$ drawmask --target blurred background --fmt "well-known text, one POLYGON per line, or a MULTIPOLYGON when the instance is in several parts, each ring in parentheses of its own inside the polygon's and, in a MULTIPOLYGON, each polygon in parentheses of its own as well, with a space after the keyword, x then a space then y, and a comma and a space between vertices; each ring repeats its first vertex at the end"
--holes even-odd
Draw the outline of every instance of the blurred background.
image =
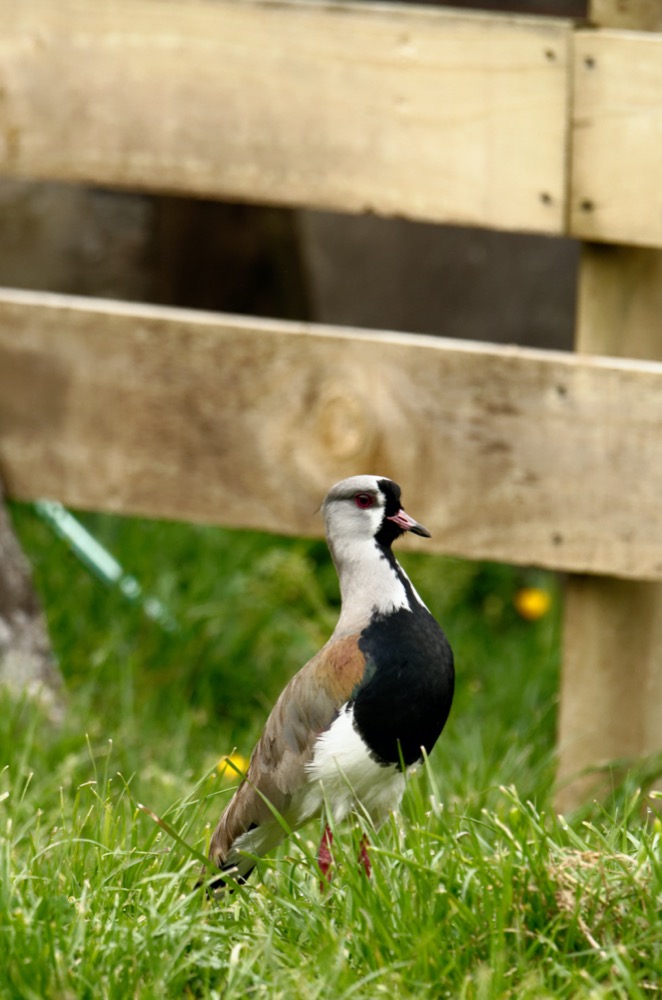
MULTIPOLYGON (((206 309, 564 349, 572 347, 578 247, 572 240, 332 213, 105 190, 60 184, 1 180, 0 185, 0 285, 206 309)), ((323 543, 80 513, 80 521, 175 616, 177 629, 169 633, 89 573, 30 505, 12 504, 13 517, 43 597, 55 651, 70 689, 87 694, 90 726, 101 733, 115 714, 123 734, 149 732, 143 712, 156 724, 188 702, 201 730, 222 722, 218 740, 202 736, 205 764, 240 741, 244 751, 285 679, 317 649, 332 629, 338 607, 337 584, 323 543)), ((554 737, 560 614, 556 579, 538 571, 411 556, 418 586, 450 632, 461 663, 459 698, 494 704, 497 688, 513 711, 492 713, 492 745, 513 746, 508 725, 545 725, 529 752, 550 761, 554 737), (500 662, 514 661, 511 680, 519 691, 529 657, 538 665, 538 681, 527 686, 530 705, 513 704, 512 689, 493 676, 494 653, 500 662)), ((581 1, 496 3, 483 1, 455 6, 583 18, 587 6, 581 1)), ((473 735, 466 759, 481 760, 473 735)), ((179 744, 182 757, 190 753, 186 738, 179 744)), ((170 761, 170 768, 184 768, 184 761, 170 761)))
MULTIPOLYGON (((0 285, 229 312, 563 349, 572 348, 579 245, 574 240, 412 222, 400 219, 293 209, 0 179, 0 285)), ((98 582, 29 505, 11 504, 13 518, 43 598, 55 653, 69 686, 89 707, 89 726, 101 735, 115 715, 126 749, 150 727, 142 713, 147 712, 155 727, 186 702, 193 708, 188 725, 223 726, 218 738, 201 735, 200 747, 206 764, 239 741, 245 751, 284 681, 328 637, 338 610, 337 583, 323 543, 80 513, 80 521, 175 617, 178 629, 166 633, 118 591, 98 582)), ((550 573, 411 556, 420 590, 448 629, 462 665, 458 698, 482 701, 493 720, 492 745, 513 746, 508 727, 544 723, 529 751, 551 762, 558 674, 560 613, 557 582, 550 573), (528 707, 512 698, 531 655, 539 671, 534 685, 528 677, 528 707), (493 676, 494 659, 514 662, 510 688, 493 676), (494 711, 497 688, 509 707, 505 715, 494 711)), ((585 1, 492 3, 482 0, 452 6, 580 18, 586 15, 585 1)), ((183 736, 178 758, 168 766, 181 771, 192 747, 183 736)), ((482 759, 473 742, 465 759, 482 759)))
MULTIPOLYGON (((0 285, 200 308, 566 349, 572 344, 578 247, 572 240, 423 224, 401 220, 117 192, 64 185, 0 180, 0 285)), ((586 0, 499 2, 495 0, 460 0, 443 6, 580 18, 586 17, 586 0)))

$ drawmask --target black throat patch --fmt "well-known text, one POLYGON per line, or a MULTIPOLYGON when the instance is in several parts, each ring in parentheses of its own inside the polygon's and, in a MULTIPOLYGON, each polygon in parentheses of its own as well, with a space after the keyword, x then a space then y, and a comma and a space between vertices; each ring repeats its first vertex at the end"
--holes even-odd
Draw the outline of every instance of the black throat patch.
POLYGON ((388 479, 379 479, 378 484, 379 488, 385 498, 385 507, 382 522, 375 538, 379 545, 384 548, 390 548, 393 542, 404 533, 400 527, 388 518, 395 516, 401 508, 401 490, 399 485, 388 479))

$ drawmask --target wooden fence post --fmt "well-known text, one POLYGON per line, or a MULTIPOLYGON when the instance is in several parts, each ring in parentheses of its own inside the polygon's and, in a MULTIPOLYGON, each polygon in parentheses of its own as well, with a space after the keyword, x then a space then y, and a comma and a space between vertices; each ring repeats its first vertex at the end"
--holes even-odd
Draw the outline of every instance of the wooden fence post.
POLYGON ((658 0, 590 0, 589 7, 590 20, 598 26, 649 31, 657 31, 662 30, 662 6, 658 0))
POLYGON ((4 492, 0 481, 0 688, 8 688, 14 695, 33 698, 38 701, 52 722, 61 722, 64 712, 63 683, 59 668, 52 653, 45 620, 32 580, 28 562, 13 531, 8 512, 4 504, 4 492))
MULTIPOLYGON (((662 584, 601 577, 571 576, 567 583, 564 637, 564 658, 559 719, 557 808, 564 812, 585 803, 587 796, 605 794, 612 779, 608 763, 662 751, 662 584)), ((662 356, 662 251, 655 249, 584 244, 580 266, 576 348, 579 352, 661 360, 662 356)), ((599 26, 651 30, 662 29, 662 6, 649 0, 591 0, 591 21, 599 26)))

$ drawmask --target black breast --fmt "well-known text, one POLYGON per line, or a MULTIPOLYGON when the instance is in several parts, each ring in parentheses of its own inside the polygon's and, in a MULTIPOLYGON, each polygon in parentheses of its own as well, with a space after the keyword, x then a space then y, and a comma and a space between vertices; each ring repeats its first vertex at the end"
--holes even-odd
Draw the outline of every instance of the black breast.
POLYGON ((427 609, 417 604, 413 610, 401 609, 389 615, 378 615, 362 633, 358 644, 366 659, 366 669, 363 682, 353 695, 354 720, 359 733, 376 759, 385 764, 403 762, 407 766, 421 759, 421 748, 430 753, 447 720, 452 703, 454 687, 454 666, 452 650, 444 633, 427 609))

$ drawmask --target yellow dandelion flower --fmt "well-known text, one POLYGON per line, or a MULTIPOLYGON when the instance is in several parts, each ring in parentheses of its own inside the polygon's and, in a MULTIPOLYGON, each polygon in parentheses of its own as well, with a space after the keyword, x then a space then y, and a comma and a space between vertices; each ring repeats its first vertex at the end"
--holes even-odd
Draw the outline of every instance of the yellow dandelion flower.
POLYGON ((514 601, 515 608, 522 618, 528 621, 535 621, 547 614, 550 609, 551 603, 551 595, 548 591, 535 587, 527 587, 521 589, 515 594, 514 601))
POLYGON ((219 774, 224 780, 233 781, 237 781, 246 774, 249 764, 249 760, 235 751, 232 754, 223 756, 218 762, 216 769, 219 774))

